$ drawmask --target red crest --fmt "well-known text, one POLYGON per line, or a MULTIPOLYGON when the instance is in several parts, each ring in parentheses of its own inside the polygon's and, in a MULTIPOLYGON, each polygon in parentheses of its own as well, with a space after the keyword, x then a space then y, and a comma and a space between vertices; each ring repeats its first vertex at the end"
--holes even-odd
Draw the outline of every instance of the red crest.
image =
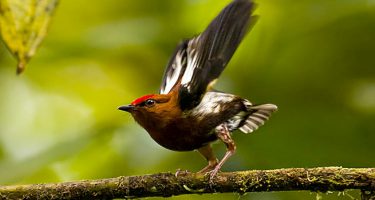
POLYGON ((150 95, 145 95, 141 97, 136 99, 132 102, 131 101, 131 105, 135 105, 139 104, 148 99, 156 95, 152 94, 148 94, 150 95))

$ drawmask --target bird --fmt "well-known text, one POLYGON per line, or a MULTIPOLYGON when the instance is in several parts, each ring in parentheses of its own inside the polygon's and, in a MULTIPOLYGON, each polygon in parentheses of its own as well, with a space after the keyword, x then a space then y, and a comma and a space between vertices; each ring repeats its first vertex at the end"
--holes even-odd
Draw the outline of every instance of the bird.
POLYGON ((143 127, 156 142, 163 147, 175 151, 198 151, 207 160, 208 165, 197 173, 209 174, 211 181, 217 174, 223 165, 236 151, 236 145, 232 137, 232 133, 237 130, 247 134, 256 130, 268 120, 273 112, 277 111, 277 106, 273 104, 253 104, 248 100, 233 94, 216 90, 212 87, 228 63, 243 39, 256 22, 258 17, 252 13, 256 4, 251 0, 234 0, 225 7, 212 21, 203 32, 189 39, 183 40, 177 47, 169 61, 165 70, 159 93, 145 95, 136 99, 127 105, 119 106, 119 110, 129 112, 138 124, 143 127), (226 146, 226 152, 222 159, 218 160, 214 153, 211 144, 216 141, 222 141, 226 146))

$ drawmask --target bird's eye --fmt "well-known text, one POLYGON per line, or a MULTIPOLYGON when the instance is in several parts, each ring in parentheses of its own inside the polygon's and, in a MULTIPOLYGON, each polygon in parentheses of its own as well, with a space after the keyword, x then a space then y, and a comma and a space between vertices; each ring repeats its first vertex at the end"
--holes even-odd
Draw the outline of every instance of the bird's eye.
POLYGON ((152 107, 155 103, 155 100, 151 99, 149 99, 145 101, 145 105, 148 107, 152 107))

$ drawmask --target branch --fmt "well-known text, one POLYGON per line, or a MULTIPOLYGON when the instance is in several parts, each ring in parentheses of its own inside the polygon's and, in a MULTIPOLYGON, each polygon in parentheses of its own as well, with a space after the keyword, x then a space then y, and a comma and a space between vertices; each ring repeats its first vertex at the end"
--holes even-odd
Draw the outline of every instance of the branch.
POLYGON ((369 199, 374 198, 375 184, 375 168, 355 168, 326 167, 322 168, 297 168, 270 170, 252 170, 248 171, 219 173, 210 185, 208 180, 208 176, 192 173, 180 173, 177 177, 171 173, 162 173, 150 175, 121 177, 97 180, 91 180, 72 182, 43 184, 12 186, 0 186, 0 199, 102 199, 125 198, 153 197, 160 196, 167 197, 175 195, 188 194, 219 193, 234 192, 242 194, 250 192, 287 191, 298 190, 321 191, 321 192, 332 191, 342 191, 346 189, 358 189, 362 190, 362 199, 369 199))

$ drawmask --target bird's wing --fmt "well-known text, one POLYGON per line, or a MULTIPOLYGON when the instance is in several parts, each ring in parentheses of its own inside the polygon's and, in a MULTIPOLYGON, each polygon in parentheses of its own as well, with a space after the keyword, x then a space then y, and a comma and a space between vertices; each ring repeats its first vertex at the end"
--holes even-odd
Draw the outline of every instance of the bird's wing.
POLYGON ((191 109, 199 104, 203 95, 206 91, 208 86, 213 84, 214 80, 217 79, 233 55, 235 51, 252 24, 256 21, 256 17, 251 16, 254 4, 251 0, 235 0, 223 9, 219 15, 211 22, 204 32, 197 36, 180 44, 172 57, 165 72, 160 92, 162 94, 166 94, 170 92, 175 85, 180 85, 179 92, 179 103, 182 110, 191 109))
POLYGON ((238 46, 249 29, 255 20, 255 18, 250 15, 255 4, 248 0, 236 0, 230 4, 214 19, 203 33, 189 41, 187 47, 187 66, 181 80, 181 85, 179 93, 180 105, 183 110, 192 108, 198 105, 203 95, 206 91, 208 86, 212 85, 215 79, 217 79, 233 55, 238 46))

